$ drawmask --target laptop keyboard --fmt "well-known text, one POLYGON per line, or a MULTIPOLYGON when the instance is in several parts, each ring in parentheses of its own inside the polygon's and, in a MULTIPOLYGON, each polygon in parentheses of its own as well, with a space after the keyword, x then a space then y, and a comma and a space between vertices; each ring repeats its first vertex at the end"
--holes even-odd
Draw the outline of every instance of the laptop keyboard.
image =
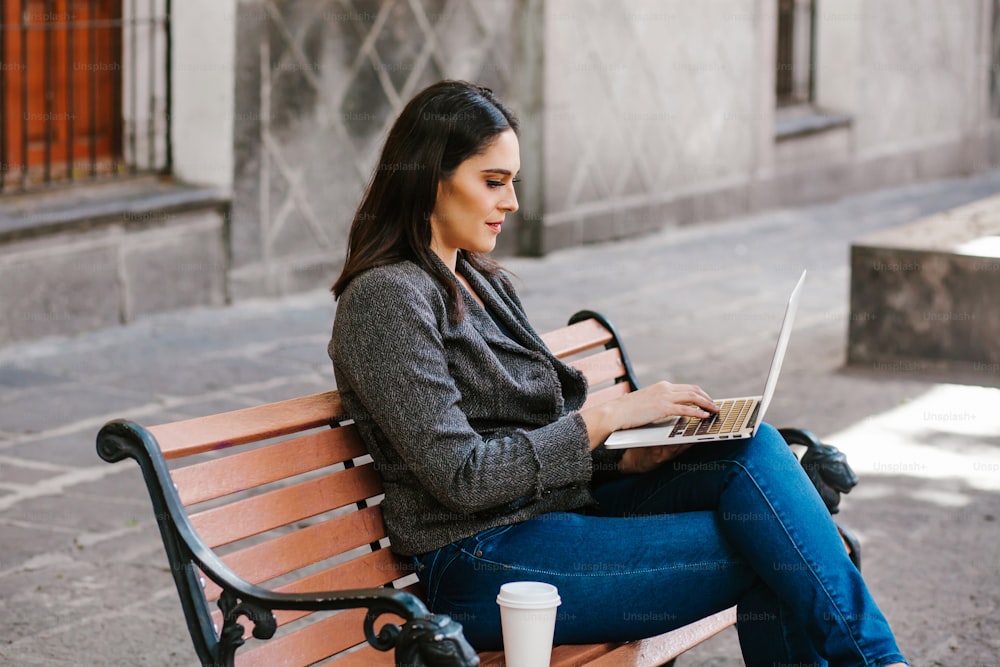
POLYGON ((720 411, 708 418, 680 417, 669 437, 727 434, 737 430, 745 423, 747 415, 757 402, 755 399, 728 399, 716 402, 720 411))

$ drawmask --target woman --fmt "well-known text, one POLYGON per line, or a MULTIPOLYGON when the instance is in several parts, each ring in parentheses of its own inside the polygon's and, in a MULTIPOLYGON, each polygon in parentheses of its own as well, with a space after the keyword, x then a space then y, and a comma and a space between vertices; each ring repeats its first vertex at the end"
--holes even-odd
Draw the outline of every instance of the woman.
POLYGON ((353 222, 344 270, 332 289, 339 300, 330 351, 343 404, 353 417, 385 483, 384 515, 394 551, 413 558, 431 609, 460 620, 471 643, 481 651, 502 646, 496 592, 506 580, 544 580, 557 586, 563 601, 556 626, 556 644, 618 641, 652 636, 736 604, 741 647, 747 664, 903 665, 889 627, 848 558, 826 508, 779 434, 766 424, 752 440, 698 447, 670 446, 610 451, 600 446, 612 431, 678 415, 706 417, 717 407, 698 386, 658 383, 596 407, 582 408, 587 389, 583 376, 554 357, 531 327, 507 275, 488 257, 508 215, 519 208, 514 187, 520 166, 516 118, 487 90, 464 82, 444 81, 422 91, 406 106, 388 135, 381 159, 353 222))

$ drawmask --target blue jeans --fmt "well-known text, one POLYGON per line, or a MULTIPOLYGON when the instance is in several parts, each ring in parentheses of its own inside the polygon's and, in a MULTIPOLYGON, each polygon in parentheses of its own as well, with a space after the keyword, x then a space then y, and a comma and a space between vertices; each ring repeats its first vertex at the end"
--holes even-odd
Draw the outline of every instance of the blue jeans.
POLYGON ((736 604, 740 646, 747 665, 883 665, 903 660, 887 623, 848 556, 827 509, 788 446, 774 428, 764 424, 752 440, 697 445, 654 471, 609 481, 593 489, 599 507, 583 512, 550 513, 518 524, 489 529, 414 559, 432 611, 448 614, 464 626, 466 637, 479 650, 500 649, 502 642, 496 595, 502 582, 537 579, 557 586, 562 600, 556 621, 555 643, 590 643, 631 640, 660 634, 736 604))

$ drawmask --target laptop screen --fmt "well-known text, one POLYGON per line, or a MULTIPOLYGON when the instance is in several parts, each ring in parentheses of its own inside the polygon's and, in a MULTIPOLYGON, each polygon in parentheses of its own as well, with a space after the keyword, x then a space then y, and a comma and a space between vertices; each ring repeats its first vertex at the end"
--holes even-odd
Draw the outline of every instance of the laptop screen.
POLYGON ((773 396, 788 343, 797 309, 801 291, 807 273, 804 269, 789 299, 779 333, 775 351, 765 385, 758 414, 757 424, 754 425, 754 432, 765 413, 773 396))

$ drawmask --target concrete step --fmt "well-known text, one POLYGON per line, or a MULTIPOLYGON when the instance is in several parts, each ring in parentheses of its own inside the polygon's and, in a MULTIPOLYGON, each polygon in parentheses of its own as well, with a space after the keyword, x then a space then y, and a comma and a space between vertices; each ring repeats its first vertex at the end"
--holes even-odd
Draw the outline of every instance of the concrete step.
POLYGON ((227 199, 216 191, 149 176, 117 180, 90 186, 4 197, 0 204, 0 301, 5 315, 0 320, 0 345, 47 335, 67 335, 124 323, 151 313, 202 305, 221 305, 227 301, 227 199))
POLYGON ((877 370, 927 372, 954 371, 972 378, 995 378, 1000 367, 1000 196, 994 196, 861 238, 851 244, 851 282, 848 363, 855 366, 869 365, 877 370))

